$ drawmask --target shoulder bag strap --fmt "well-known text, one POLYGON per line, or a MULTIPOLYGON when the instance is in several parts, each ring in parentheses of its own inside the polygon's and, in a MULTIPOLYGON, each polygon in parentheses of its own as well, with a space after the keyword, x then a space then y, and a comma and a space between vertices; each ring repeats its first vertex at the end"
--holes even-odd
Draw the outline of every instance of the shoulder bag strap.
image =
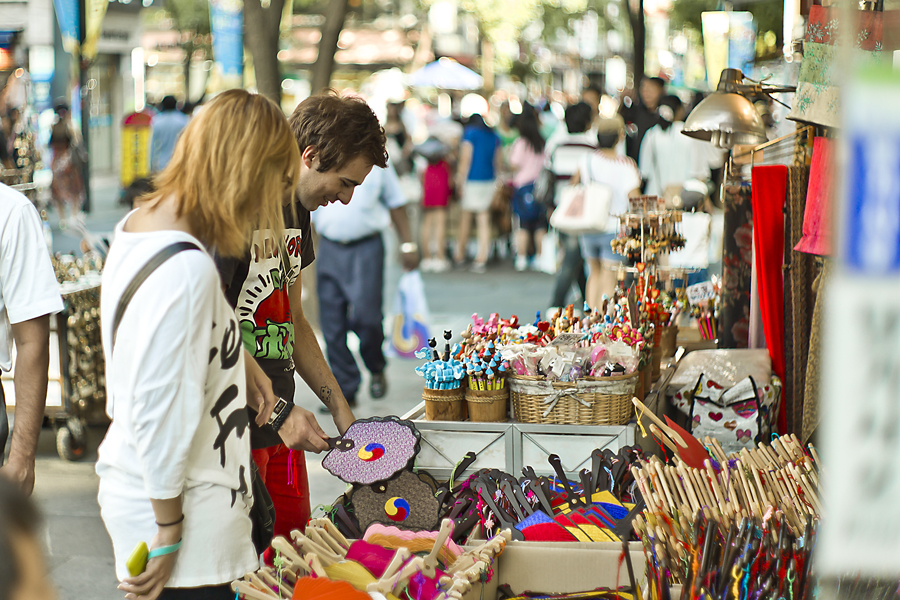
POLYGON ((192 242, 177 242, 162 249, 149 260, 139 271, 128 285, 120 299, 114 316, 112 334, 112 348, 114 348, 118 329, 122 318, 133 296, 146 279, 159 267, 170 258, 179 253, 186 250, 201 250, 199 246, 192 242))

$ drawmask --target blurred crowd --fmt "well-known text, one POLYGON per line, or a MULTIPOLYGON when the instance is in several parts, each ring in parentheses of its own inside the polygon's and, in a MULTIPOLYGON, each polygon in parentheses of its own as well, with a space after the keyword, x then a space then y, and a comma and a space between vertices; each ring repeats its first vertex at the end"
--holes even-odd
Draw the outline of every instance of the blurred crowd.
POLYGON ((549 306, 563 306, 570 302, 595 302, 614 288, 622 258, 611 251, 610 243, 618 232, 618 219, 611 218, 605 231, 579 236, 566 235, 550 227, 550 216, 557 207, 564 187, 589 180, 612 188, 612 215, 627 212, 627 197, 645 194, 665 197, 668 207, 685 211, 682 232, 688 240, 685 249, 669 256, 669 266, 684 268, 686 284, 708 279, 710 265, 721 261, 711 241, 722 224, 717 189, 726 154, 711 145, 681 134, 685 118, 700 98, 684 98, 668 91, 662 78, 645 78, 638 89, 614 99, 593 86, 583 90, 580 97, 566 98, 551 92, 529 101, 493 96, 489 101, 472 94, 455 103, 450 116, 442 116, 437 107, 418 102, 388 102, 383 113, 391 163, 411 200, 421 198, 420 243, 423 271, 442 272, 452 268, 464 268, 483 274, 495 259, 511 258, 517 271, 536 270, 557 274, 549 306), (539 180, 550 177, 554 184, 549 195, 539 180))

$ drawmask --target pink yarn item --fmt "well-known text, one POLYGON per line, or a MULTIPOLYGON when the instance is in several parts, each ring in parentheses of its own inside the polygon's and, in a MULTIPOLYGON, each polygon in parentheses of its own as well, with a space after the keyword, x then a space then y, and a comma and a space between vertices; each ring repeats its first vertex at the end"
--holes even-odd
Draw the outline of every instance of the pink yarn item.
POLYGON ((369 543, 363 540, 357 540, 352 543, 346 555, 346 559, 359 563, 377 578, 381 578, 390 562, 396 553, 396 550, 384 548, 378 545, 369 543))
MULTIPOLYGON (((368 541, 372 535, 379 534, 393 536, 405 540, 412 540, 421 538, 434 540, 438 532, 421 531, 415 532, 400 529, 394 526, 386 526, 376 522, 368 527, 363 537, 363 541, 368 541)), ((456 558, 463 553, 462 549, 448 537, 444 545, 456 558)))

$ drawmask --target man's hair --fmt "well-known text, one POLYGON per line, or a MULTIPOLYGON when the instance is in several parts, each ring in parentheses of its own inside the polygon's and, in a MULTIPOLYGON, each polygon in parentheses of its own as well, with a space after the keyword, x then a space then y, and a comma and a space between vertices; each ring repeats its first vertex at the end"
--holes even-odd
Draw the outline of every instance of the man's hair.
POLYGON ((568 133, 573 134, 582 133, 588 130, 591 124, 592 108, 585 102, 581 101, 568 107, 565 112, 565 121, 568 133))
POLYGON ((177 101, 175 97, 170 95, 166 95, 161 102, 161 107, 162 111, 173 111, 177 109, 177 101))
POLYGON ((7 600, 12 596, 12 592, 19 583, 19 577, 22 569, 17 560, 13 538, 17 536, 25 536, 38 537, 39 515, 33 503, 16 487, 4 478, 0 477, 0 600, 7 600))
POLYGON ((296 185, 300 170, 300 155, 286 119, 278 106, 264 96, 235 89, 220 93, 185 127, 176 145, 171 161, 153 182, 157 190, 147 205, 151 207, 161 199, 173 195, 178 199, 178 216, 185 215, 202 241, 223 257, 241 257, 247 250, 254 230, 271 230, 279 238, 284 230, 283 201, 296 185))
POLYGON ((341 168, 358 156, 362 156, 376 166, 386 169, 388 156, 385 149, 386 135, 375 114, 362 98, 349 95, 340 97, 334 90, 328 90, 323 93, 308 97, 296 107, 289 119, 290 126, 301 154, 310 146, 314 146, 318 151, 319 165, 317 170, 323 172, 341 168))
POLYGON ((661 90, 665 88, 666 82, 660 77, 657 76, 645 78, 645 81, 652 83, 658 86, 661 90))
POLYGON ((597 121, 597 131, 598 147, 607 149, 615 147, 618 142, 620 136, 625 130, 625 124, 623 119, 619 114, 609 118, 602 118, 597 121))

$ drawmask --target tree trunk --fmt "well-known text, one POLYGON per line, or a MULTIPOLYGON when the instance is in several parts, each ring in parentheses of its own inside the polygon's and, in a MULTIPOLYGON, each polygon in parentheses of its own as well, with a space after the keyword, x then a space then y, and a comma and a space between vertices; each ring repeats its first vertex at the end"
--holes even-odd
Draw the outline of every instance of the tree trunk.
POLYGON ((311 89, 312 93, 316 94, 329 87, 335 64, 335 55, 340 34, 343 28, 349 5, 349 0, 331 0, 327 5, 325 16, 325 21, 322 26, 317 59, 313 69, 311 89))
POLYGON ((279 48, 280 26, 285 0, 270 0, 264 9, 260 0, 244 0, 244 24, 245 44, 252 56, 258 92, 270 98, 280 105, 281 97, 281 75, 277 56, 279 48))
POLYGON ((191 68, 192 58, 194 51, 194 33, 190 32, 190 38, 184 43, 183 48, 185 55, 183 67, 184 87, 184 104, 186 105, 191 102, 190 96, 191 68))
POLYGON ((645 62, 645 44, 646 32, 645 25, 644 4, 643 0, 630 0, 628 3, 628 13, 633 35, 633 40, 634 62, 633 66, 634 72, 634 89, 639 89, 640 83, 644 76, 645 62))

